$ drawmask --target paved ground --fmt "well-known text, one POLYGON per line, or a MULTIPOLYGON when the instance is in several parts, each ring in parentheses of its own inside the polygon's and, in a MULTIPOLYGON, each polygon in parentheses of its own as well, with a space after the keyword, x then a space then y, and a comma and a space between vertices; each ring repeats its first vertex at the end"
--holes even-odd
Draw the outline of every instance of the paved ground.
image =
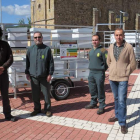
MULTIPOLYGON (((127 102, 128 106, 127 118, 128 128, 128 134, 124 135, 120 133, 120 128, 117 122, 115 123, 109 123, 107 119, 114 115, 114 101, 111 89, 109 83, 108 78, 108 74, 106 74, 105 88, 106 96, 106 103, 107 105, 105 114, 100 115, 96 115, 97 109, 87 110, 83 108, 90 102, 90 97, 88 87, 83 86, 87 84, 87 82, 76 83, 76 85, 80 85, 83 87, 71 89, 71 94, 67 100, 60 101, 56 101, 51 98, 53 115, 51 118, 46 117, 45 115, 41 113, 33 118, 28 115, 33 111, 33 104, 31 96, 29 93, 18 95, 17 99, 15 99, 10 94, 10 101, 12 109, 12 114, 20 119, 16 122, 11 122, 5 121, 2 112, 2 102, 0 96, 0 139, 7 140, 5 139, 14 140, 24 140, 22 139, 28 140, 32 139, 35 140, 39 139, 46 140, 124 140, 140 140, 140 120, 139 116, 140 114, 139 109, 140 109, 139 105, 140 99, 140 76, 139 74, 140 70, 136 70, 130 77, 129 81, 128 92, 128 98, 127 102)), ((42 110, 44 102, 42 94, 41 98, 42 110)))

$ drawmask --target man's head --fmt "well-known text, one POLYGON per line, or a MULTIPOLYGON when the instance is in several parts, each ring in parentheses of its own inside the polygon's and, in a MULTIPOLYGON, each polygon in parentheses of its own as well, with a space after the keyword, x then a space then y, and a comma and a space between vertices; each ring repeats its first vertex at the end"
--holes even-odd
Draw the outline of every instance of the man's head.
POLYGON ((123 29, 119 28, 117 28, 114 33, 114 36, 117 44, 120 45, 123 43, 124 37, 124 33, 123 29))
POLYGON ((92 43, 94 47, 98 47, 100 43, 100 39, 101 39, 99 35, 97 34, 96 34, 92 36, 92 43))
POLYGON ((43 39, 42 33, 38 31, 34 33, 34 41, 36 45, 39 45, 43 43, 42 41, 43 39))

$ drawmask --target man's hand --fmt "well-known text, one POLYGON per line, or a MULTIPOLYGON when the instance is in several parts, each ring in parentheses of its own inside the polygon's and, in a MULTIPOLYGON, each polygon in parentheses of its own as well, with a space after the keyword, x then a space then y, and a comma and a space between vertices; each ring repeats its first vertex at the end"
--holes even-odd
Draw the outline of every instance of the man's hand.
POLYGON ((4 69, 5 68, 1 66, 0 69, 0 75, 3 73, 4 69))
POLYGON ((47 80, 47 82, 50 82, 51 78, 51 75, 48 75, 47 80))
POLYGON ((26 78, 29 82, 30 80, 30 75, 28 74, 26 74, 26 78))

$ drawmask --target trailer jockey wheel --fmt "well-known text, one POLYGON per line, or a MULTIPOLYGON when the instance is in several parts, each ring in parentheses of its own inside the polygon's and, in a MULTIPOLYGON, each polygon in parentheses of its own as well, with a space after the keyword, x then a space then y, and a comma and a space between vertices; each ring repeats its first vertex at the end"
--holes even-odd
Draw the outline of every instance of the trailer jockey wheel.
POLYGON ((70 85, 67 81, 61 80, 56 82, 55 82, 53 86, 52 87, 51 93, 55 100, 57 100, 57 101, 66 99, 69 95, 70 91, 70 87, 69 89, 70 85))

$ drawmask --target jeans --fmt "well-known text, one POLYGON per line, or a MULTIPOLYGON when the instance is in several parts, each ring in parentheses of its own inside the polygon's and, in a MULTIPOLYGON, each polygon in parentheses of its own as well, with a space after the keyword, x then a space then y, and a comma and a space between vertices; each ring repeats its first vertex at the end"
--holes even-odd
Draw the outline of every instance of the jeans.
POLYGON ((111 81, 110 79, 110 84, 112 91, 114 95, 115 105, 115 117, 119 119, 118 120, 121 127, 122 126, 126 125, 126 114, 127 110, 126 103, 127 95, 127 91, 128 81, 121 81, 119 82, 115 81, 111 81))

